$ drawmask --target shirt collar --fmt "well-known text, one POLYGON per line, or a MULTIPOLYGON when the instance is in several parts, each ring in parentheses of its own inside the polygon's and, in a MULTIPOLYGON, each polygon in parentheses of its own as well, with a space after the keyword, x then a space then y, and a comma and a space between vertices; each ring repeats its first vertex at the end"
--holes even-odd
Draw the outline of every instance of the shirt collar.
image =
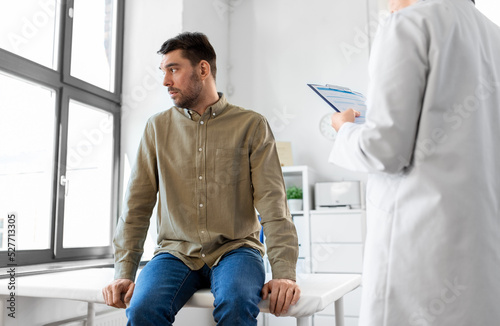
POLYGON ((212 105, 208 107, 205 113, 208 111, 211 116, 211 118, 214 118, 221 114, 227 106, 228 103, 223 93, 219 92, 218 91, 219 99, 217 102, 212 105))
MULTIPOLYGON (((222 113, 226 107, 228 103, 223 93, 219 92, 218 91, 219 99, 217 102, 212 105, 208 107, 204 114, 205 115, 210 114, 211 118, 215 118, 216 117, 222 113)), ((189 109, 185 108, 183 110, 185 116, 192 120, 193 120, 193 115, 197 113, 189 109)))

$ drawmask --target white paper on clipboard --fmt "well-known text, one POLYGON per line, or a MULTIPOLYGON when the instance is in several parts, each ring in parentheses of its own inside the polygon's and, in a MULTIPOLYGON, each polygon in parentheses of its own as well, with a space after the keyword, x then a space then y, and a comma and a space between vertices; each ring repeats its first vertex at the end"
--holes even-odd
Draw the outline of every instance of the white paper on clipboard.
POLYGON ((338 112, 342 112, 350 108, 360 112, 362 114, 354 120, 356 124, 364 123, 366 114, 366 99, 364 95, 358 92, 353 91, 347 88, 333 85, 330 85, 306 84, 336 111, 338 112))

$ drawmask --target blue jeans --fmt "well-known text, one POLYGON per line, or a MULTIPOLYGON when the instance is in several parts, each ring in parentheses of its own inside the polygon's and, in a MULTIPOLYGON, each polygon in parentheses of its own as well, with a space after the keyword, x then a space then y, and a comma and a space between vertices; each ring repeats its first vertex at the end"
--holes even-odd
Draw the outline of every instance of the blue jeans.
POLYGON ((155 256, 143 269, 137 279, 130 305, 126 312, 128 319, 128 326, 172 325, 177 313, 198 289, 205 288, 210 288, 215 298, 213 316, 218 325, 257 325, 257 317, 259 313, 258 303, 261 299, 260 293, 265 280, 265 272, 262 258, 258 250, 242 247, 225 254, 216 266, 211 269, 206 265, 198 271, 191 271, 182 261, 168 253, 162 253, 155 256))

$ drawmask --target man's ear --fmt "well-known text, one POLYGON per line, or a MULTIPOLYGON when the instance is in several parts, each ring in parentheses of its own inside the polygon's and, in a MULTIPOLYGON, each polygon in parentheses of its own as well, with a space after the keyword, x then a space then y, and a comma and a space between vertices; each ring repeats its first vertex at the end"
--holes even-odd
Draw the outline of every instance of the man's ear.
POLYGON ((211 73, 211 69, 210 65, 206 60, 202 60, 200 63, 200 68, 201 76, 200 76, 202 80, 208 77, 211 73))

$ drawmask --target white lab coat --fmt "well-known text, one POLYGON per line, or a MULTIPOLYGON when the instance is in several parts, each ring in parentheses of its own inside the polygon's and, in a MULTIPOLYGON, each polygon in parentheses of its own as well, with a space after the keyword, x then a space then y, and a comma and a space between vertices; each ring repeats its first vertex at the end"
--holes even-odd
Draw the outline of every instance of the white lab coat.
POLYGON ((367 122, 363 125, 345 123, 339 131, 331 156, 331 162, 346 168, 369 173, 367 188, 367 233, 364 260, 360 326, 434 325, 439 326, 492 326, 500 324, 500 29, 477 11, 470 0, 428 0, 418 2, 390 16, 385 25, 380 28, 374 42, 370 65, 370 84, 367 96, 367 122))

